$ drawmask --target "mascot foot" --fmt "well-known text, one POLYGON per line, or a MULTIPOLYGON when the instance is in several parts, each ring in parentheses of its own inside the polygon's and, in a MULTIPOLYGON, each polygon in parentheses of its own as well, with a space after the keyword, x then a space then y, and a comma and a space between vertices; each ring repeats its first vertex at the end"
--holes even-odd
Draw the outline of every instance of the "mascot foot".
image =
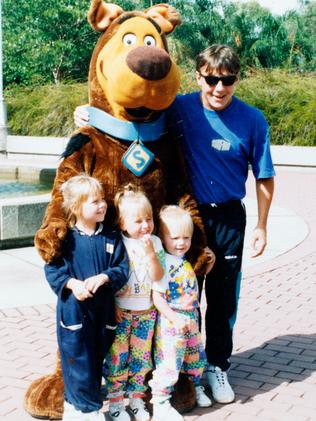
POLYGON ((58 354, 57 361, 56 371, 53 374, 42 377, 33 381, 27 390, 24 399, 24 408, 33 418, 54 420, 62 419, 64 402, 64 387, 61 370, 59 356, 58 354))
POLYGON ((57 374, 52 374, 38 379, 32 382, 25 395, 24 402, 24 409, 33 417, 41 419, 62 419, 63 413, 64 397, 63 399, 64 388, 62 376, 57 374))

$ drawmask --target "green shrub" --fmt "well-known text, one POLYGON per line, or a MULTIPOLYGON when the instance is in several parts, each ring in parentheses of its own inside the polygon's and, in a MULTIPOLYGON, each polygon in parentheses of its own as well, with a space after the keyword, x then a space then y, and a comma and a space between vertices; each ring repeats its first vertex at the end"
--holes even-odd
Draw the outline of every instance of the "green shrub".
POLYGON ((240 98, 262 110, 266 117, 271 127, 271 143, 281 145, 316 146, 316 121, 315 117, 316 103, 316 85, 315 74, 306 75, 297 73, 293 74, 283 71, 278 70, 268 71, 254 72, 242 81, 238 87, 237 94, 240 98))
POLYGON ((73 116, 73 112, 76 106, 88 102, 87 84, 81 83, 73 83, 71 84, 47 85, 30 88, 28 87, 17 87, 6 90, 5 95, 7 105, 8 121, 8 128, 10 133, 15 135, 48 136, 67 137, 74 129, 73 116))

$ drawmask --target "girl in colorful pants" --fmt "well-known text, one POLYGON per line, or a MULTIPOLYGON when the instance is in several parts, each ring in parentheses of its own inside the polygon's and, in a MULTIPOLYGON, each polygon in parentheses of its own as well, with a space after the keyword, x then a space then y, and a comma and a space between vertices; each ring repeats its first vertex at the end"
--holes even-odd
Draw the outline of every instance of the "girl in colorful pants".
POLYGON ((126 392, 129 398, 129 407, 137 421, 146 421, 150 419, 150 415, 145 407, 143 399, 147 386, 145 382, 146 375, 152 368, 152 344, 156 315, 152 300, 152 281, 160 282, 164 275, 164 252, 161 241, 157 236, 151 235, 154 227, 152 209, 151 205, 146 197, 142 192, 136 191, 133 185, 129 185, 115 196, 115 203, 119 217, 119 224, 122 231, 122 236, 129 258, 130 271, 127 285, 116 297, 116 304, 118 308, 118 316, 120 321, 117 328, 114 342, 106 359, 108 371, 107 382, 109 402, 109 412, 112 420, 121 421, 130 421, 130 414, 125 410, 123 398, 126 392))
MULTIPOLYGON (((170 405, 171 394, 179 376, 180 371, 187 373, 192 380, 195 387, 197 403, 201 408, 211 406, 211 401, 200 384, 200 379, 203 373, 206 362, 204 347, 199 329, 198 296, 198 286, 196 277, 191 265, 184 257, 190 247, 193 230, 193 224, 189 213, 178 206, 166 206, 160 213, 160 232, 162 241, 166 250, 166 276, 162 282, 153 284, 153 300, 158 312, 157 328, 155 336, 155 362, 156 368, 153 373, 153 378, 149 383, 152 389, 153 421, 182 421, 183 417, 170 405)), ((208 271, 210 271, 214 261, 209 263, 208 271)))

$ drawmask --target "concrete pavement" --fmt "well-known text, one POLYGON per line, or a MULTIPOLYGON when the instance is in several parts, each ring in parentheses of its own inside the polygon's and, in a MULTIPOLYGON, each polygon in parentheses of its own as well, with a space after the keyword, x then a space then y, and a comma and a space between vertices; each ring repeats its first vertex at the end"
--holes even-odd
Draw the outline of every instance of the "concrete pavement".
MULTIPOLYGON (((269 421, 310 421, 316 419, 316 302, 316 172, 312 169, 278 169, 275 197, 269 221, 269 245, 264 256, 255 260, 250 258, 248 246, 252 228, 255 222, 255 193, 250 179, 246 202, 248 221, 244 266, 244 274, 237 322, 234 334, 235 339, 230 378, 236 392, 236 401, 229 405, 214 404, 210 409, 196 409, 185 416, 185 420, 269 421)), ((32 419, 22 408, 23 395, 30 382, 41 375, 50 373, 54 367, 56 346, 54 317, 55 313, 54 306, 55 299, 44 280, 41 260, 33 248, 0 251, 1 281, 0 316, 0 419, 7 421, 27 421, 32 419)), ((108 411, 105 403, 104 412, 108 411)))

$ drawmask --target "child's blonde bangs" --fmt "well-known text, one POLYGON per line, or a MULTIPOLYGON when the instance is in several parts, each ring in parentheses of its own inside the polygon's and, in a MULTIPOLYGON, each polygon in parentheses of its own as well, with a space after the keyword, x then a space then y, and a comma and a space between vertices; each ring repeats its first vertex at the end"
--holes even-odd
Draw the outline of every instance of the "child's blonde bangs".
POLYGON ((161 232, 165 229, 169 230, 176 227, 178 232, 185 236, 192 236, 193 234, 194 227, 192 219, 190 213, 184 209, 178 206, 174 205, 168 205, 170 206, 165 206, 161 209, 159 217, 160 217, 160 226, 159 228, 161 232))
POLYGON ((134 214, 139 214, 147 216, 152 218, 153 213, 151 204, 147 198, 143 193, 139 192, 133 193, 131 195, 127 194, 121 197, 121 199, 118 204, 119 218, 121 220, 127 215, 131 214, 131 212, 134 214))

